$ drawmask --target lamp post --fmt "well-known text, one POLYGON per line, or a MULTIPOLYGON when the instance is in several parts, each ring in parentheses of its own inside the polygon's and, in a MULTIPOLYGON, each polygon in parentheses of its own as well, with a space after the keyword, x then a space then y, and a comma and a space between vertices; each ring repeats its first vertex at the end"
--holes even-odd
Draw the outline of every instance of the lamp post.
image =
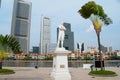
POLYGON ((37 53, 36 64, 35 68, 37 69, 38 67, 38 55, 37 53))

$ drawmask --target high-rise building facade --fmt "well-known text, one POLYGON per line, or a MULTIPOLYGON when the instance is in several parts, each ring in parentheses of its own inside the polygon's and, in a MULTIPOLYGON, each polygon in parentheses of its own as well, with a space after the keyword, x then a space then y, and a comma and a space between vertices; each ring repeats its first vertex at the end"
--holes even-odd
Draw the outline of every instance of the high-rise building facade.
POLYGON ((105 45, 100 45, 101 49, 101 50, 103 54, 107 52, 107 47, 103 46, 105 45))
POLYGON ((39 52, 39 47, 38 46, 34 46, 33 49, 32 53, 34 53, 38 54, 39 52))
POLYGON ((112 46, 109 47, 109 52, 112 52, 112 46))
POLYGON ((57 45, 56 43, 52 43, 50 44, 49 53, 54 53, 55 49, 56 49, 57 45))
POLYGON ((93 53, 97 50, 96 49, 94 46, 89 46, 87 47, 88 51, 88 52, 93 53))
POLYGON ((51 41, 51 26, 50 28, 51 25, 50 18, 42 16, 41 25, 40 39, 40 54, 47 54, 49 52, 49 48, 51 41))
MULTIPOLYGON (((62 25, 66 28, 65 32, 65 36, 63 46, 65 48, 68 50, 74 51, 74 32, 71 31, 71 24, 69 23, 62 23, 62 25)), ((57 38, 58 36, 59 31, 57 27, 57 29, 57 38)))
POLYGON ((0 1, 0 9, 1 7, 1 0, 0 1))
POLYGON ((25 0, 14 0, 13 14, 12 19, 11 34, 13 36, 18 40, 21 46, 21 49, 23 53, 29 53, 29 49, 30 35, 30 25, 31 21, 30 23, 31 19, 31 9, 32 5, 31 2, 29 2, 25 0))

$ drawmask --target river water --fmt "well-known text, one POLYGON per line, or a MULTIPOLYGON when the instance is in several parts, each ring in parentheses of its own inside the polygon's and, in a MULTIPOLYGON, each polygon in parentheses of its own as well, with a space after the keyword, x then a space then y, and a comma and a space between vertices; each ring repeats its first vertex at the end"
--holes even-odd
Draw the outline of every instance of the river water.
MULTIPOLYGON (((29 61, 17 60, 6 60, 3 62, 3 66, 8 67, 33 67, 37 65, 40 67, 52 67, 53 63, 52 61, 36 61, 38 60, 31 61, 27 60, 29 61)), ((94 64, 94 61, 87 61, 89 62, 83 61, 70 61, 69 63, 68 61, 68 66, 71 67, 81 67, 84 66, 82 65, 86 63, 90 64, 94 64)), ((119 65, 120 67, 120 61, 104 61, 105 67, 115 67, 119 65)))

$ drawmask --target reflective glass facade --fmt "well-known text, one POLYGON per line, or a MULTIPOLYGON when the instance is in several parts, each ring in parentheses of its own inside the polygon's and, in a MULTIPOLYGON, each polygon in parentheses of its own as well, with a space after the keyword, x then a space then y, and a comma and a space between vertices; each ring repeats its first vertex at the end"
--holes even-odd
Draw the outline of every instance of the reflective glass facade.
POLYGON ((30 2, 23 0, 14 0, 13 15, 12 20, 11 35, 13 35, 19 42, 21 46, 21 49, 23 53, 29 53, 29 48, 30 34, 30 28, 31 14, 31 6, 32 6, 30 2))

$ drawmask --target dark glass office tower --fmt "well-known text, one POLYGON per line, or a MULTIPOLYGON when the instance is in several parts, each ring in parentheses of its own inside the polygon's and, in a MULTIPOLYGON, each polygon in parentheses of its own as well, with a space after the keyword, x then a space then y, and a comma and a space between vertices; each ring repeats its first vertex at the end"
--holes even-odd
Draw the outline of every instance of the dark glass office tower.
POLYGON ((1 7, 1 0, 0 1, 0 9, 1 7))
POLYGON ((12 19, 11 34, 13 36, 20 42, 21 48, 23 53, 29 53, 29 49, 30 35, 30 25, 31 21, 30 23, 31 19, 31 6, 32 6, 31 2, 29 2, 25 0, 14 0, 13 14, 12 19))

